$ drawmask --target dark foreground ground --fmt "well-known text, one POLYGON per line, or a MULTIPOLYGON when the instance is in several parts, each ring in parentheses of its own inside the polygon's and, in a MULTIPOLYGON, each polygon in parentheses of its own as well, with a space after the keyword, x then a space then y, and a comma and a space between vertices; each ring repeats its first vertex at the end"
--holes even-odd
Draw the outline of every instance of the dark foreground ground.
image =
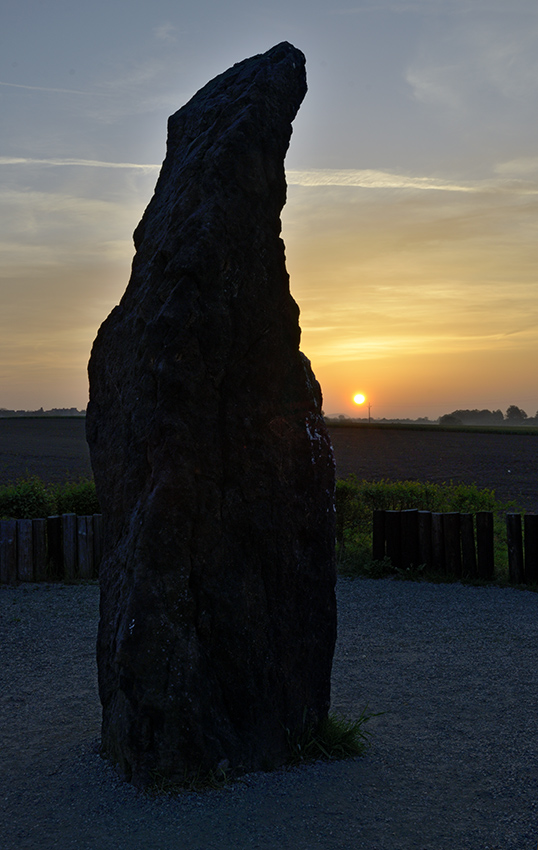
MULTIPOLYGON (((425 430, 378 428, 374 427, 332 427, 330 432, 334 447, 339 478, 354 472, 360 479, 373 480, 384 479, 474 483, 494 490, 502 501, 515 500, 519 507, 538 512, 538 435, 444 431, 435 429, 425 430)), ((85 423, 83 419, 58 418, 54 419, 0 419, 0 484, 12 481, 27 474, 39 476, 47 482, 63 482, 92 474, 85 437, 85 423)))
MULTIPOLYGON (((250 776, 223 790, 176 797, 143 795, 122 782, 98 754, 100 715, 95 659, 99 593, 97 585, 25 585, 0 588, 0 849, 14 850, 247 850, 535 850, 538 837, 538 677, 538 595, 517 589, 338 578, 339 627, 332 681, 332 711, 356 719, 365 707, 380 715, 371 719, 372 745, 364 758, 250 776)), ((337 428, 332 430, 339 476, 354 472, 358 477, 472 482, 496 489, 498 495, 537 508, 536 465, 538 436, 337 428)), ((29 473, 54 482, 90 473, 82 420, 0 420, 0 484, 29 473)))
POLYGON ((99 592, 97 585, 28 585, 0 587, 0 845, 3 850, 277 850, 536 850, 538 835, 538 594, 507 588, 339 578, 338 585, 338 638, 332 676, 332 711, 356 719, 367 704, 378 716, 371 719, 372 745, 363 758, 251 775, 222 790, 176 797, 144 795, 119 780, 112 768, 97 755, 100 720, 95 655, 99 592))

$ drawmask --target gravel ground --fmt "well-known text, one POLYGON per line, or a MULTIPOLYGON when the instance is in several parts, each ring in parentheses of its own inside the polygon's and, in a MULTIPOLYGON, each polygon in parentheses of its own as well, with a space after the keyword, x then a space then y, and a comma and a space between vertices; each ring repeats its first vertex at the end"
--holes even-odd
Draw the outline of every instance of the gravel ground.
POLYGON ((98 600, 97 586, 26 585, 0 588, 0 810, 0 845, 5 850, 61 848, 65 850, 245 850, 249 848, 303 850, 536 850, 538 833, 538 594, 510 589, 338 579, 339 635, 333 674, 333 710, 354 718, 366 707, 385 714, 370 721, 372 744, 366 757, 265 774, 253 774, 224 790, 151 798, 122 783, 97 753, 100 715, 94 653, 98 600))

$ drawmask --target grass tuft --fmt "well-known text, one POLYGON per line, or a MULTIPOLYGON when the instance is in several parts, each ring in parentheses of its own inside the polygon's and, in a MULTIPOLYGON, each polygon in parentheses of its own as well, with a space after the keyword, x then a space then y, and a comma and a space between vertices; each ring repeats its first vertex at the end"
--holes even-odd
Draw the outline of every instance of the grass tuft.
MULTIPOLYGON (((336 714, 331 714, 315 729, 308 725, 304 718, 300 729, 294 733, 286 729, 288 752, 287 767, 293 767, 320 760, 338 760, 363 756, 370 743, 370 732, 364 726, 371 718, 381 715, 370 713, 365 708, 357 720, 348 720, 336 714)), ((194 792, 201 793, 211 790, 220 790, 241 779, 243 771, 239 770, 231 771, 226 760, 213 771, 204 770, 185 772, 183 778, 171 780, 156 772, 152 773, 152 782, 144 789, 148 795, 177 795, 183 792, 194 792)))
POLYGON ((370 718, 380 715, 369 713, 365 707, 358 720, 349 720, 338 715, 332 713, 315 729, 303 723, 301 728, 294 733, 287 730, 289 752, 288 765, 293 766, 317 760, 337 760, 356 757, 363 755, 369 745, 370 731, 364 728, 370 718))

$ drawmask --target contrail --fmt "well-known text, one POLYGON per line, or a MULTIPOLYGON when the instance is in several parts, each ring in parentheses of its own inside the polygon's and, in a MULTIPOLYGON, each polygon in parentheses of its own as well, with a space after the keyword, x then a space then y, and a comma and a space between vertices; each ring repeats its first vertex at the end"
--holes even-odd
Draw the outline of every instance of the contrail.
POLYGON ((103 97, 108 97, 109 95, 105 93, 90 92, 86 91, 47 87, 35 86, 26 85, 0 81, 0 86, 13 87, 27 90, 48 92, 55 93, 66 93, 82 95, 87 95, 103 97))

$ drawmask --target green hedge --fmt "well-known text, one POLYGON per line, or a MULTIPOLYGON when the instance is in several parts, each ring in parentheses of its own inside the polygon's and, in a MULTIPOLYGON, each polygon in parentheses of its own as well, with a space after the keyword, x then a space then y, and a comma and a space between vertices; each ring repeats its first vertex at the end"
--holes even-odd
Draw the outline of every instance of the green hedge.
MULTIPOLYGON (((509 511, 521 512, 514 503, 503 504, 498 501, 493 490, 479 489, 476 485, 423 483, 418 481, 386 481, 375 482, 361 481, 352 475, 337 481, 336 492, 337 555, 339 572, 353 575, 384 575, 394 572, 389 562, 377 563, 372 561, 372 517, 374 509, 395 510, 415 509, 440 512, 452 511, 474 513, 488 510, 495 515, 495 561, 501 578, 507 571, 506 528, 504 514, 509 511)), ((101 512, 93 480, 89 478, 57 485, 45 485, 36 475, 19 480, 14 484, 0 486, 0 518, 36 518, 65 513, 88 515, 101 512)))
POLYGON ((505 513, 512 511, 523 513, 514 503, 500 503, 492 489, 481 489, 474 485, 448 483, 438 484, 415 481, 384 481, 376 482, 360 481, 353 474, 336 482, 337 554, 339 572, 350 575, 384 575, 396 572, 387 560, 381 563, 372 561, 372 523, 374 510, 401 510, 414 509, 437 512, 477 513, 483 510, 494 513, 495 561, 499 578, 508 573, 506 538, 505 513))
POLYGON ((75 513, 79 515, 88 515, 101 512, 95 489, 95 485, 92 479, 81 479, 76 482, 69 482, 59 485, 45 485, 38 476, 29 476, 12 484, 0 486, 0 518, 21 519, 32 518, 40 518, 65 513, 75 513))

